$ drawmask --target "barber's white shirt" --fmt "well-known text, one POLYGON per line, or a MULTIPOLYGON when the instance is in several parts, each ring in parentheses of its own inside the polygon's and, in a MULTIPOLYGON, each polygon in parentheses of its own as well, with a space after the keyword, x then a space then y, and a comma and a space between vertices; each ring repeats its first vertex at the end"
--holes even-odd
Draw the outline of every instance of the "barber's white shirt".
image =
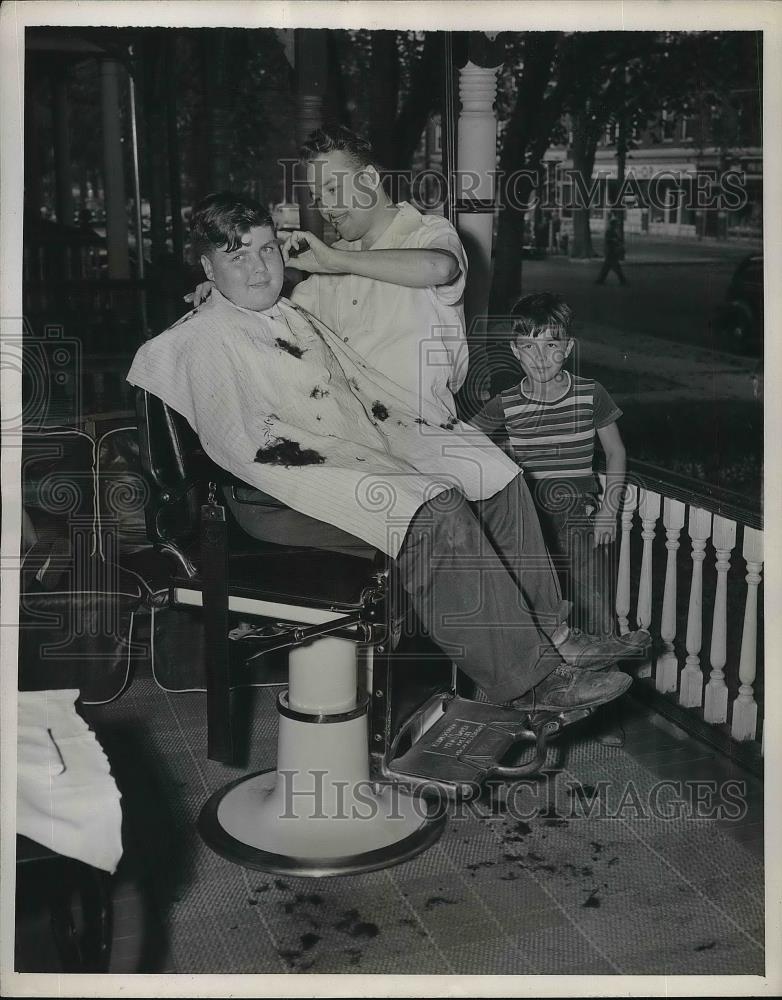
MULTIPOLYGON (((424 215, 404 201, 388 228, 373 246, 372 250, 407 248, 448 250, 459 261, 460 273, 450 284, 423 288, 413 288, 353 275, 313 274, 294 288, 291 300, 315 315, 376 369, 417 397, 437 406, 441 412, 455 413, 453 395, 463 383, 467 373, 468 353, 464 325, 464 290, 468 263, 458 233, 442 216, 424 215)), ((338 250, 361 251, 360 241, 339 240, 334 245, 338 250)))

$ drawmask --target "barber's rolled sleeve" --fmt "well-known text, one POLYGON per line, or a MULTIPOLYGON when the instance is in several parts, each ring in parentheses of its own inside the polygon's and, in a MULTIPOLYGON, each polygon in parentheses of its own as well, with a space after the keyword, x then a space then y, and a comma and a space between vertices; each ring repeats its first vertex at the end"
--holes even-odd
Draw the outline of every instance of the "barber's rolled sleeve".
POLYGON ((447 251, 455 257, 459 266, 459 273, 450 283, 434 286, 432 290, 439 300, 448 305, 456 305, 463 300, 468 265, 465 252, 457 233, 445 219, 433 219, 431 223, 423 225, 416 234, 414 246, 421 249, 435 249, 447 251))

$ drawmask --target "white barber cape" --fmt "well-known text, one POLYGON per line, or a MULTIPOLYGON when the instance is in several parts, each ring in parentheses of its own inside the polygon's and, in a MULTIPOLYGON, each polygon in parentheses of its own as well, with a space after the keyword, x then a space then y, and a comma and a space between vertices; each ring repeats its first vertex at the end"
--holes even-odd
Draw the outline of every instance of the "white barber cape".
POLYGON ((424 402, 420 407, 414 396, 373 368, 314 317, 283 299, 264 312, 253 312, 233 305, 215 289, 206 303, 139 349, 126 379, 158 397, 189 420, 209 457, 221 468, 306 515, 331 523, 395 557, 414 513, 424 502, 447 489, 457 488, 470 500, 489 498, 520 474, 520 468, 482 433, 424 402))

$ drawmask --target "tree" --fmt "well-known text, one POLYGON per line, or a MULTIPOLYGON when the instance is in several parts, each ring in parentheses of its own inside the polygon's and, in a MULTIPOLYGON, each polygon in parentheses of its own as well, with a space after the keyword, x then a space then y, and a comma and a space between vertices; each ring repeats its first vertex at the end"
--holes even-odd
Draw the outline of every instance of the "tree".
POLYGON ((154 267, 162 261, 166 253, 166 196, 167 178, 165 100, 169 82, 167 62, 166 29, 155 28, 140 32, 134 47, 134 67, 143 121, 143 173, 144 189, 150 209, 151 260, 154 267))
POLYGON ((566 99, 574 86, 573 62, 567 58, 568 37, 561 32, 530 32, 509 37, 506 42, 506 67, 498 110, 501 117, 508 116, 503 124, 499 164, 501 175, 507 177, 519 171, 526 171, 513 189, 513 198, 507 198, 500 209, 496 239, 494 273, 489 305, 490 316, 506 313, 512 301, 517 297, 521 281, 520 250, 523 243, 525 207, 530 202, 535 186, 533 173, 542 161, 553 133, 566 107, 566 99))
POLYGON ((443 35, 439 32, 418 33, 377 30, 369 31, 330 32, 333 42, 331 67, 332 91, 339 99, 338 119, 356 131, 368 135, 381 164, 390 170, 409 170, 428 118, 440 109, 444 68, 443 55, 443 35))
MULTIPOLYGON (((701 134, 718 143, 734 133, 740 92, 759 95, 759 40, 756 32, 531 32, 508 36, 504 71, 498 107, 502 133, 499 161, 501 171, 536 170, 565 115, 571 122, 575 191, 585 195, 590 191, 597 144, 607 125, 615 124, 621 140, 618 151, 621 160, 632 144, 627 137, 660 120, 663 110, 668 114, 698 114, 703 124, 701 134)), ((494 277, 490 300, 490 314, 504 314, 519 293, 521 280, 520 255, 524 229, 524 194, 532 196, 533 180, 516 190, 514 202, 502 205, 497 230, 494 277)), ((574 256, 592 256, 587 203, 574 211, 574 256)), ((759 118, 757 106, 743 98, 744 115, 759 118)))

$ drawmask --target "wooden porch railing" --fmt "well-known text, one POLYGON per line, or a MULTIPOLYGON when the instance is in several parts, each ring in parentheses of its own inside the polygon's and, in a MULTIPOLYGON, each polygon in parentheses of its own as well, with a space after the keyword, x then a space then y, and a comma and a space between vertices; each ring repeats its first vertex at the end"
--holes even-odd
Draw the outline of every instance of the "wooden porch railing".
POLYGON ((673 718, 728 751, 743 748, 736 756, 759 758, 762 752, 762 606, 758 600, 763 564, 763 522, 761 510, 744 497, 644 463, 631 462, 621 518, 616 608, 620 632, 643 626, 653 634, 653 653, 639 668, 637 690, 656 692, 655 707, 674 705, 673 718), (707 652, 704 648, 704 627, 709 638, 707 652), (635 607, 635 626, 630 616, 635 607))

